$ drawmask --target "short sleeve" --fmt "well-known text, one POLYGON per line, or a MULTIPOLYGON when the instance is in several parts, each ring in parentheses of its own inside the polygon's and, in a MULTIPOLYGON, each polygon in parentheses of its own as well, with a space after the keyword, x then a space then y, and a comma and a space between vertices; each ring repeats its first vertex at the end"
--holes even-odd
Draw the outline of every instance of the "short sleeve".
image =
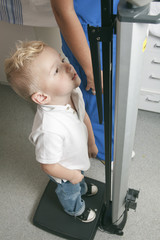
POLYGON ((41 133, 37 138, 35 144, 35 148, 36 160, 41 163, 44 164, 52 164, 57 163, 61 160, 63 153, 63 138, 57 134, 53 133, 41 133))

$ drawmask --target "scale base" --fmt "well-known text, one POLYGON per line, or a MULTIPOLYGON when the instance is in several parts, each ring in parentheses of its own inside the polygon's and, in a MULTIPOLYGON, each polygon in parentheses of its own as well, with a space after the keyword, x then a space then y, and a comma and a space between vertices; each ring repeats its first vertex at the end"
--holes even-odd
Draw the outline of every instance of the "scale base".
POLYGON ((40 201, 33 219, 33 224, 38 227, 46 231, 64 238, 67 239, 89 240, 93 239, 97 230, 99 224, 99 220, 104 201, 104 194, 105 184, 96 180, 88 178, 84 178, 86 182, 95 184, 98 188, 98 192, 95 196, 89 197, 83 197, 88 207, 96 211, 96 218, 93 222, 89 223, 84 223, 76 218, 69 215, 65 213, 59 201, 55 192, 56 187, 56 183, 50 180, 44 192, 40 201))

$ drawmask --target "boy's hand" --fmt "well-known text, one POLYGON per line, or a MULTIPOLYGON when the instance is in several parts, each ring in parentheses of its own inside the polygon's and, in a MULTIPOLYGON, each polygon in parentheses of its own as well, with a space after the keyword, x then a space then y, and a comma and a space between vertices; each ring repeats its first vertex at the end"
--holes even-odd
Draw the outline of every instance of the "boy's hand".
POLYGON ((88 152, 89 158, 95 158, 96 157, 98 153, 98 149, 96 145, 97 144, 91 144, 93 145, 89 145, 88 148, 88 152))
POLYGON ((80 173, 82 172, 79 170, 73 170, 73 174, 71 180, 69 181, 73 184, 76 184, 82 181, 84 177, 84 175, 80 173))

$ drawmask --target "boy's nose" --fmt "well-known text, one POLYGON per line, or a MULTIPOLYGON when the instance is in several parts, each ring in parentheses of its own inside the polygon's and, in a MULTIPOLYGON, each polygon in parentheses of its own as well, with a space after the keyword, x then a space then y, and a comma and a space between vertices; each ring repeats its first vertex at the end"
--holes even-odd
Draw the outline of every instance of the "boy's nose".
POLYGON ((67 73, 71 72, 72 67, 71 64, 67 63, 66 64, 66 72, 69 72, 67 73))

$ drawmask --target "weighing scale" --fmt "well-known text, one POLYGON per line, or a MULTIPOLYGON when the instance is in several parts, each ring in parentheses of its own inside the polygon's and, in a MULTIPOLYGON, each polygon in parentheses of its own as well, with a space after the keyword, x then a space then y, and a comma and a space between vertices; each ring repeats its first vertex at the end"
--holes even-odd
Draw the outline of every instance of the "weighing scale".
POLYGON ((141 83, 141 72, 144 52, 146 47, 148 27, 148 24, 153 24, 160 23, 160 14, 156 16, 148 16, 151 0, 120 0, 118 7, 118 11, 117 16, 113 14, 113 1, 109 0, 101 0, 101 5, 102 27, 96 27, 88 26, 88 30, 95 83, 99 120, 101 124, 104 116, 105 152, 105 183, 89 178, 85 178, 86 182, 96 184, 99 190, 97 195, 88 198, 84 198, 86 204, 96 211, 96 219, 90 223, 84 223, 73 217, 66 214, 62 208, 55 193, 56 183, 50 180, 43 194, 36 211, 33 220, 34 225, 46 231, 67 239, 89 240, 93 240, 98 227, 104 231, 114 234, 123 235, 123 229, 127 220, 127 214, 129 209, 136 209, 139 191, 132 189, 128 189, 129 168, 134 141, 138 108, 138 100, 141 83), (116 79, 115 119, 114 154, 113 187, 111 197, 111 164, 112 130, 112 44, 113 30, 117 35, 116 79), (103 76, 104 109, 102 110, 101 70, 99 46, 99 42, 102 42, 103 76))

